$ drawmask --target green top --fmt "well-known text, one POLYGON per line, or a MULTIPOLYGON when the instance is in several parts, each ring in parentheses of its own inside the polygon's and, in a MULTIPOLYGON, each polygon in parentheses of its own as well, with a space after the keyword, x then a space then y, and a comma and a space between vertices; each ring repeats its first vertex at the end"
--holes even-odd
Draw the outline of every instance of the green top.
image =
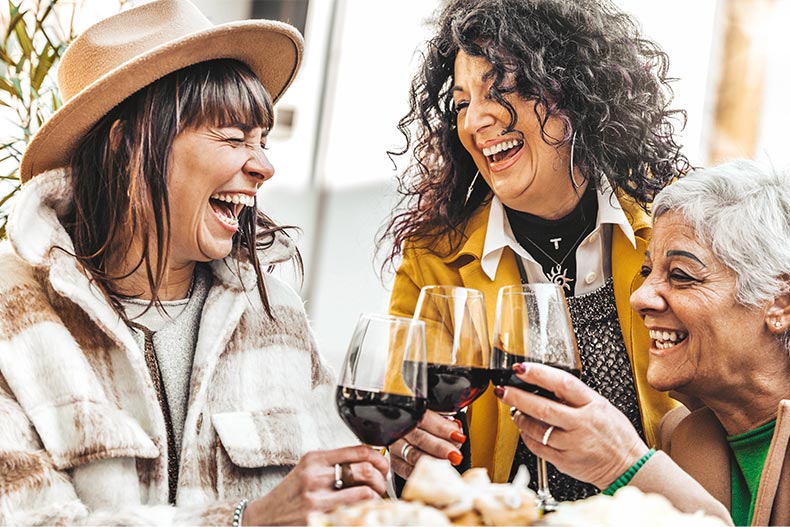
POLYGON ((743 526, 750 525, 754 510, 754 506, 762 472, 772 438, 776 422, 775 418, 770 422, 755 429, 738 435, 728 436, 727 440, 734 455, 731 461, 731 515, 736 526, 743 526))

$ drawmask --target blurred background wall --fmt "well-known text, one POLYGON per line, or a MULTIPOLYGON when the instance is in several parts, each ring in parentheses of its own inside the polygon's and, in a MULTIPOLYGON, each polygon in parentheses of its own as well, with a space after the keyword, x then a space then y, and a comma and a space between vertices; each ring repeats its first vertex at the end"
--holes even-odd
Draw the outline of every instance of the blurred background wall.
MULTIPOLYGON (((430 32, 427 22, 440 0, 193 0, 215 24, 243 18, 275 18, 294 24, 305 34, 306 45, 303 66, 292 88, 277 105, 277 124, 270 137, 269 153, 277 174, 260 190, 259 203, 277 222, 302 227, 298 240, 305 264, 305 281, 300 285, 289 271, 285 273, 302 294, 321 349, 338 368, 357 318, 362 311, 386 311, 392 273, 379 276, 380 258, 375 259, 374 239, 394 203, 395 166, 385 152, 404 144, 395 124, 407 109, 408 86, 420 48, 430 32)), ((790 0, 614 0, 641 22, 645 34, 660 43, 670 58, 670 75, 676 77, 674 106, 688 111, 688 121, 680 139, 694 165, 706 165, 741 156, 769 160, 779 166, 790 166, 790 146, 785 128, 790 119, 790 105, 785 94, 790 78, 790 46, 787 29, 790 25, 790 0)), ((85 25, 112 13, 118 6, 109 0, 83 0, 79 23, 85 25)), ((145 2, 125 0, 126 7, 145 2)))

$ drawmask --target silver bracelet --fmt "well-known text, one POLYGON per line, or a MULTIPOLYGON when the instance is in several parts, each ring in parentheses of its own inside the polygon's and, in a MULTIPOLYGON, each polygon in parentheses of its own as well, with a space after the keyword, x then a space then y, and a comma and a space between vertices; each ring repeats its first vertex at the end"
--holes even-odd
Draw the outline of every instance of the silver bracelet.
POLYGON ((243 514, 246 508, 249 500, 245 498, 240 501, 237 505, 235 509, 233 514, 232 527, 240 527, 243 514))

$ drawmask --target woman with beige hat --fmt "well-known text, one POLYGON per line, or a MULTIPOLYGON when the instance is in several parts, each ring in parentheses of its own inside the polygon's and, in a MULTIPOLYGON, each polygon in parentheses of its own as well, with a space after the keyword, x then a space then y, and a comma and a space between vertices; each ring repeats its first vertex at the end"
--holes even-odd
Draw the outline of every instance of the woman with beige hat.
POLYGON ((116 15, 89 28, 67 50, 59 67, 59 84, 65 105, 34 135, 21 163, 22 190, 9 222, 8 240, 0 245, 0 493, 0 524, 304 524, 309 511, 329 509, 384 493, 388 461, 377 452, 355 443, 332 408, 333 381, 312 337, 301 300, 291 288, 265 271, 278 263, 301 261, 288 234, 256 208, 256 190, 275 173, 264 151, 273 116, 272 106, 292 82, 301 60, 302 38, 293 27, 264 19, 214 26, 187 0, 161 0, 116 15))

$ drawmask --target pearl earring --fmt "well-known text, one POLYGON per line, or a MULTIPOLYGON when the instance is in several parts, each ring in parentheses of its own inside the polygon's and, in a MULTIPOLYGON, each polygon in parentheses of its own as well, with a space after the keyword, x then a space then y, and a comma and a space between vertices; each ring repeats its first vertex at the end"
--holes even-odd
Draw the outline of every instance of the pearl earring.
POLYGON ((774 327, 776 328, 780 328, 782 326, 782 322, 778 320, 776 321, 774 321, 774 327))

